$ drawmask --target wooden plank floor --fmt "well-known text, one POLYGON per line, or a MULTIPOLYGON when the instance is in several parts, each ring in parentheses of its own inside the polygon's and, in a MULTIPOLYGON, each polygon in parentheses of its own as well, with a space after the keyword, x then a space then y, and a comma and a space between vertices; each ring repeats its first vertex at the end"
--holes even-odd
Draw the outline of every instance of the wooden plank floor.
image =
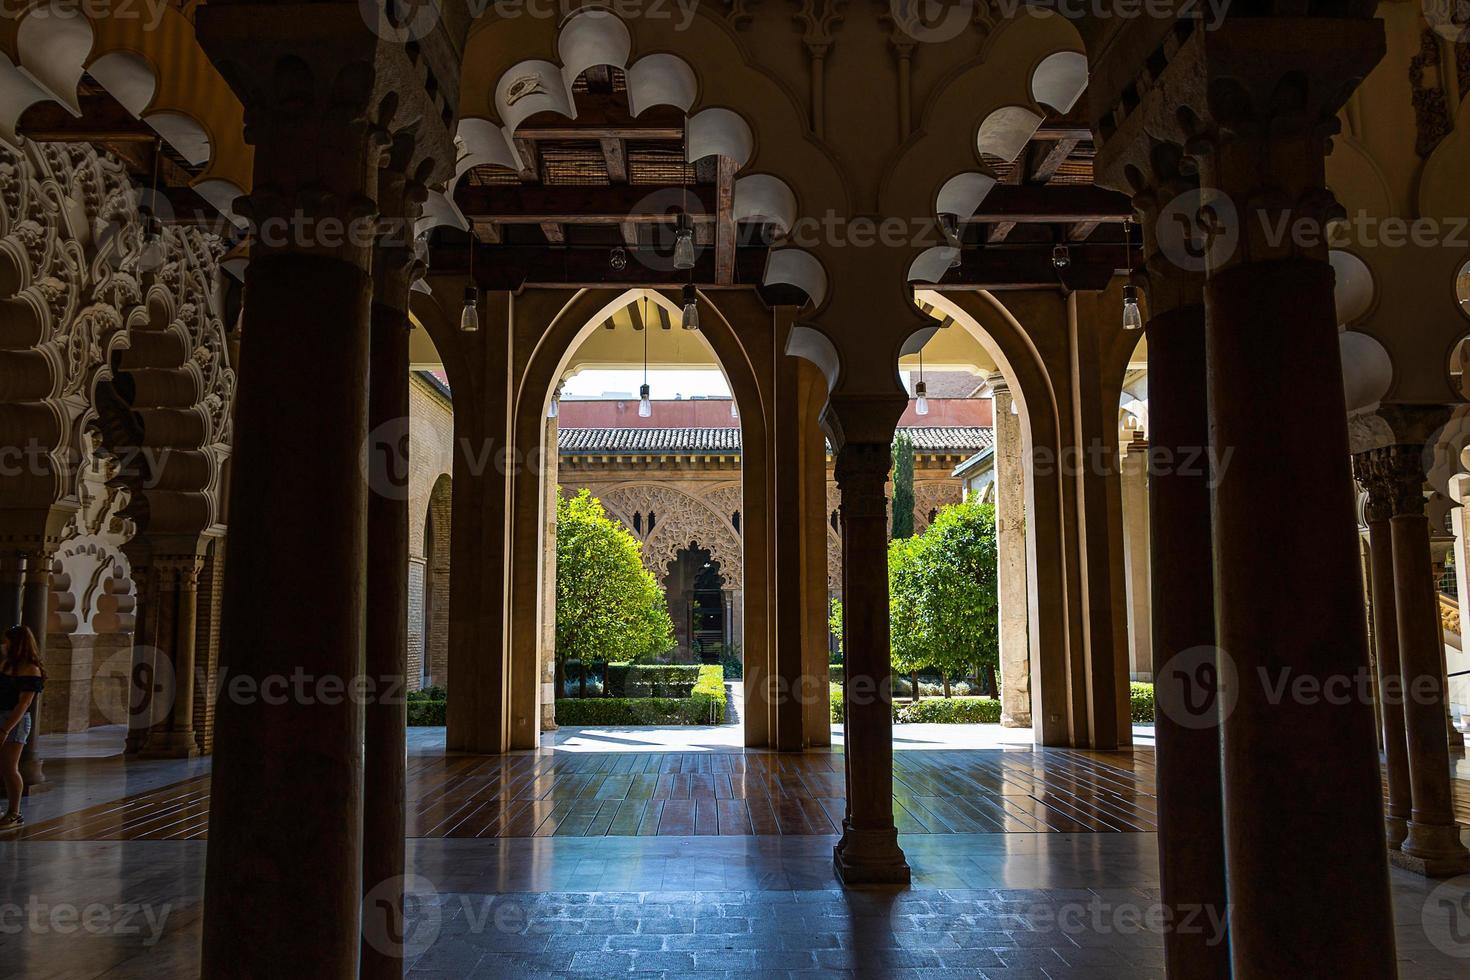
MULTIPOLYGON (((840 753, 783 754, 651 752, 422 757, 409 760, 408 836, 424 838, 478 838, 559 836, 836 835, 844 812, 843 757, 840 753)), ((1145 832, 1156 830, 1152 750, 1100 753, 1055 749, 895 752, 895 818, 901 833, 1145 832)), ((11 839, 44 841, 200 839, 207 831, 209 778, 202 776, 26 827, 11 839)))

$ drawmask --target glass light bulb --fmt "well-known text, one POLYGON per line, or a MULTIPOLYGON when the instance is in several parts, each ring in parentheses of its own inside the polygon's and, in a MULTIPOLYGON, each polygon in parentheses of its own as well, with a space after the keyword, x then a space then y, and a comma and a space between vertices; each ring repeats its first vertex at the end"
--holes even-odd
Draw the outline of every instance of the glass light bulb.
POLYGON ((682 223, 677 231, 673 259, 673 265, 676 270, 686 271, 693 268, 695 264, 695 253, 692 229, 682 223))
POLYGON ((1143 329, 1144 325, 1139 307, 1136 286, 1126 285, 1123 289, 1123 326, 1125 330, 1134 331, 1143 329))
POLYGON ((554 396, 550 403, 547 414, 547 419, 556 419, 559 415, 559 399, 554 396))
POLYGON ((1013 398, 1009 404, 1009 413, 1015 416, 1019 416, 1019 409, 1017 401, 1013 398))
POLYGON ((925 382, 921 381, 915 385, 916 402, 915 407, 916 414, 920 416, 926 416, 929 412, 929 405, 927 397, 927 388, 925 382))
POLYGON ((639 416, 645 418, 651 417, 651 411, 650 390, 649 385, 643 384, 640 388, 640 398, 638 410, 639 416))
POLYGON ((478 300, 478 294, 475 287, 471 286, 466 288, 463 308, 460 321, 460 328, 462 332, 477 332, 480 326, 477 308, 478 300))
POLYGON ((698 330, 700 323, 695 288, 691 285, 686 285, 683 289, 682 300, 683 304, 682 317, 682 327, 686 330, 698 330))
POLYGON ((165 252, 160 238, 150 237, 145 241, 139 256, 139 267, 146 272, 160 267, 165 261, 165 252))
POLYGON ((732 396, 730 408, 730 417, 738 419, 739 415, 737 403, 732 396))

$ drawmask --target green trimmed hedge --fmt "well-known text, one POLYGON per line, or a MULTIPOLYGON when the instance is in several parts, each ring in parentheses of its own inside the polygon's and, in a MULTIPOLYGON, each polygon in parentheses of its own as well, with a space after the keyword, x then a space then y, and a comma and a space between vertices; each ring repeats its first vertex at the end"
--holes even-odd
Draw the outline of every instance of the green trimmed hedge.
POLYGON ((715 665, 690 665, 690 669, 697 669, 697 681, 686 698, 656 697, 615 697, 555 700, 557 725, 583 726, 598 725, 647 725, 670 724, 698 725, 723 724, 727 708, 722 667, 715 665))
POLYGON ((411 727, 441 727, 446 725, 446 712, 447 702, 443 700, 430 700, 423 698, 415 698, 411 693, 407 702, 407 725, 411 727))
MULTIPOLYGON (((894 723, 999 723, 1002 708, 998 699, 985 697, 924 698, 916 704, 907 702, 893 704, 894 723)), ((840 684, 829 684, 830 718, 832 723, 843 724, 843 691, 840 684)))
POLYGON ((1136 723, 1151 723, 1155 721, 1154 690, 1153 685, 1149 683, 1132 682, 1130 686, 1130 716, 1132 721, 1136 723))
POLYGON ((998 699, 986 697, 953 697, 949 698, 926 698, 916 702, 894 703, 894 721, 898 724, 922 723, 966 724, 983 723, 999 723, 1001 715, 1001 705, 998 699))
POLYGON ((701 665, 643 665, 624 662, 607 663, 606 672, 606 695, 615 698, 688 698, 700 679, 701 665))
POLYGON ((447 695, 446 688, 441 685, 437 685, 408 692, 407 701, 447 701, 447 695))

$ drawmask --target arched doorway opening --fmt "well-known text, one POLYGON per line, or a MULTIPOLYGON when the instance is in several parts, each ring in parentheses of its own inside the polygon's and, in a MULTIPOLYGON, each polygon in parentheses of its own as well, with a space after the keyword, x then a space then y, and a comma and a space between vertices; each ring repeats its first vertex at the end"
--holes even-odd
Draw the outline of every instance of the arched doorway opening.
MULTIPOLYGON (((591 307, 547 378, 546 417, 539 448, 543 466, 543 514, 549 516, 558 496, 571 497, 586 489, 637 544, 642 563, 660 585, 673 628, 666 651, 650 658, 663 663, 704 664, 724 671, 727 690, 742 679, 745 653, 744 573, 749 556, 750 522, 742 519, 749 473, 745 458, 749 432, 758 448, 762 442, 759 406, 743 404, 725 367, 732 351, 717 351, 704 330, 681 330, 681 308, 659 290, 637 289, 614 295, 609 302, 591 307)), ((558 576, 581 574, 579 567, 557 567, 555 520, 545 520, 536 557, 541 569, 539 664, 557 699, 569 692, 554 685, 561 664, 579 655, 557 644, 558 576)), ((557 725, 554 699, 542 699, 542 725, 547 731, 557 725)), ((704 315, 707 324, 719 319, 714 313, 704 315)))
POLYGON ((720 571, 720 563, 695 541, 690 541, 668 565, 663 582, 669 609, 674 623, 675 641, 674 655, 678 660, 711 664, 720 662, 721 653, 732 643, 731 590, 727 589, 720 571))
POLYGON ((417 676, 418 687, 445 686, 448 682, 450 557, 452 481, 447 474, 437 478, 430 495, 424 523, 422 547, 423 551, 422 583, 416 617, 410 616, 410 634, 415 624, 419 626, 419 668, 417 676))

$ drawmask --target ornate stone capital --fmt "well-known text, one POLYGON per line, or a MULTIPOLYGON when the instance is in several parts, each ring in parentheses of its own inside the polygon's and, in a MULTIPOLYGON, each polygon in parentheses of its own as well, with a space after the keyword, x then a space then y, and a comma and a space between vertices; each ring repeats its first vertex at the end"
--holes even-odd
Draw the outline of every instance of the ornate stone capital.
POLYGON ((442 25, 421 37, 407 37, 379 22, 371 26, 358 3, 248 4, 209 4, 197 13, 198 38, 245 106, 246 140, 255 147, 253 188, 235 209, 252 221, 256 254, 301 253, 337 258, 370 272, 380 213, 379 168, 395 155, 405 134, 429 148, 409 174, 420 182, 440 182, 451 174, 454 161, 452 130, 458 90, 458 60, 443 53, 461 49, 442 36, 442 25))
POLYGON ((1425 490, 1426 472, 1424 448, 1422 444, 1404 444, 1400 443, 1360 453, 1354 459, 1355 469, 1362 458, 1368 479, 1365 485, 1369 490, 1370 520, 1404 516, 1424 516, 1426 504, 1425 490))
POLYGON ((1364 517, 1369 525, 1389 520, 1393 515, 1393 502, 1388 481, 1383 478, 1376 463, 1375 450, 1370 450, 1354 454, 1352 458, 1354 476, 1367 495, 1364 517))
POLYGON ((1119 188, 1140 183, 1132 178, 1153 172, 1160 144, 1197 165, 1208 199, 1183 217, 1197 225, 1189 231, 1196 245, 1206 237, 1205 259, 1211 273, 1242 263, 1298 257, 1326 259, 1328 223, 1341 212, 1325 185, 1324 161, 1330 139, 1339 129, 1336 114, 1358 83, 1384 55, 1383 25, 1371 19, 1268 16, 1230 18, 1209 30, 1196 26, 1184 41, 1165 41, 1162 69, 1151 69, 1096 122, 1100 144, 1096 166, 1102 182, 1119 188))
POLYGON ((875 443, 848 443, 837 451, 834 468, 834 476, 841 494, 841 509, 845 517, 887 519, 886 486, 892 460, 891 445, 875 443))

